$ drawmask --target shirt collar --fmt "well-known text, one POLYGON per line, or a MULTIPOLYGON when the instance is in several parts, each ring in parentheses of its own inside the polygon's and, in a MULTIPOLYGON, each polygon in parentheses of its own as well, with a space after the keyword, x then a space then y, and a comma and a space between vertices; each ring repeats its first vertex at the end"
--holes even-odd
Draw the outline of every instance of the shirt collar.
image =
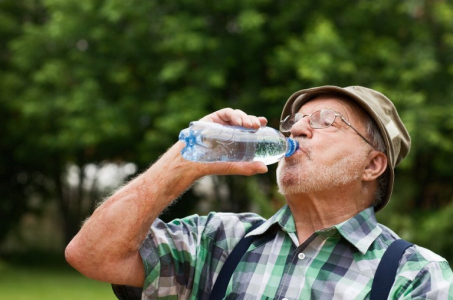
MULTIPOLYGON (((363 254, 365 254, 370 246, 381 233, 382 229, 378 225, 375 215, 374 208, 371 206, 349 219, 332 227, 316 231, 317 234, 322 236, 331 237, 340 235, 343 237, 359 250, 363 254)), ((295 233, 296 230, 293 216, 289 208, 286 204, 273 216, 262 225, 248 234, 249 235, 258 235, 264 233, 274 224, 278 223, 282 230, 289 233, 295 233)))
POLYGON ((268 230, 271 226, 278 223, 282 230, 289 233, 295 233, 296 231, 294 219, 291 211, 287 204, 276 213, 269 219, 267 220, 260 226, 246 235, 247 236, 258 235, 262 234, 268 230))
POLYGON ((329 235, 333 232, 337 232, 354 246, 363 254, 365 254, 371 245, 382 232, 382 229, 378 225, 375 215, 374 208, 371 206, 349 219, 332 227, 317 231, 318 235, 329 235))

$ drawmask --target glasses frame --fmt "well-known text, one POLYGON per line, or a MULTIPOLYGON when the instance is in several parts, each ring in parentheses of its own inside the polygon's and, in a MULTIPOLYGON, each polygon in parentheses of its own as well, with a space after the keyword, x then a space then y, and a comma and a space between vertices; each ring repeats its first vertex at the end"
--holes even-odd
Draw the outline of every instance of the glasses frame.
POLYGON ((289 115, 282 120, 280 122, 280 131, 283 133, 289 133, 294 125, 301 120, 306 117, 310 117, 309 125, 314 129, 325 129, 331 127, 334 123, 337 117, 338 117, 347 125, 352 129, 368 144, 373 148, 377 150, 375 146, 369 141, 357 130, 339 113, 331 109, 323 109, 314 112, 311 114, 305 114, 297 113, 289 115), (317 113, 321 113, 323 111, 329 111, 333 112, 335 117, 334 118, 332 122, 324 127, 317 127, 313 126, 312 121, 312 116, 317 113), (294 124, 288 129, 284 129, 283 127, 284 123, 288 121, 288 120, 292 119, 295 120, 294 124))

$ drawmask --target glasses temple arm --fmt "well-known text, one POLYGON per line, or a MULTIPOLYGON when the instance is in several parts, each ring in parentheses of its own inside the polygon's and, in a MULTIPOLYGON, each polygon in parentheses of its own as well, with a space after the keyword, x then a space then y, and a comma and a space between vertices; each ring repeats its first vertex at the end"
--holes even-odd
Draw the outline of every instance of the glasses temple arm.
POLYGON ((342 116, 340 114, 340 117, 342 120, 344 122, 358 134, 365 142, 375 149, 378 150, 374 145, 370 142, 357 130, 342 116))

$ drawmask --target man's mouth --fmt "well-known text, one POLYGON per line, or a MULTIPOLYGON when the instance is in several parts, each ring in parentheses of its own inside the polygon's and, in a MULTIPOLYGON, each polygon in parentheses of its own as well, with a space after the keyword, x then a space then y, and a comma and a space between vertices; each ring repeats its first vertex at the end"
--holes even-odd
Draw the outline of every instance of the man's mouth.
POLYGON ((299 148, 294 154, 289 157, 284 157, 285 161, 293 163, 299 161, 304 157, 307 157, 309 160, 311 156, 308 148, 300 144, 299 143, 299 148))

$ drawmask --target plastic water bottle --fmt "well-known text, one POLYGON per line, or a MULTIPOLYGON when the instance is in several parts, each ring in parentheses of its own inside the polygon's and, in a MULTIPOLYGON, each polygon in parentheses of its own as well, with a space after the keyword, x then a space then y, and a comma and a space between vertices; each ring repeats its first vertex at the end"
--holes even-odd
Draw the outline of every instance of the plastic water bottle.
POLYGON ((289 157, 299 148, 298 142, 292 139, 286 137, 278 131, 270 127, 262 127, 258 129, 252 129, 235 126, 226 126, 215 123, 198 121, 196 122, 191 122, 189 127, 181 131, 178 139, 185 142, 186 146, 182 149, 181 153, 184 158, 191 161, 204 162, 243 162, 260 161, 268 165, 277 162, 284 156, 289 157))

